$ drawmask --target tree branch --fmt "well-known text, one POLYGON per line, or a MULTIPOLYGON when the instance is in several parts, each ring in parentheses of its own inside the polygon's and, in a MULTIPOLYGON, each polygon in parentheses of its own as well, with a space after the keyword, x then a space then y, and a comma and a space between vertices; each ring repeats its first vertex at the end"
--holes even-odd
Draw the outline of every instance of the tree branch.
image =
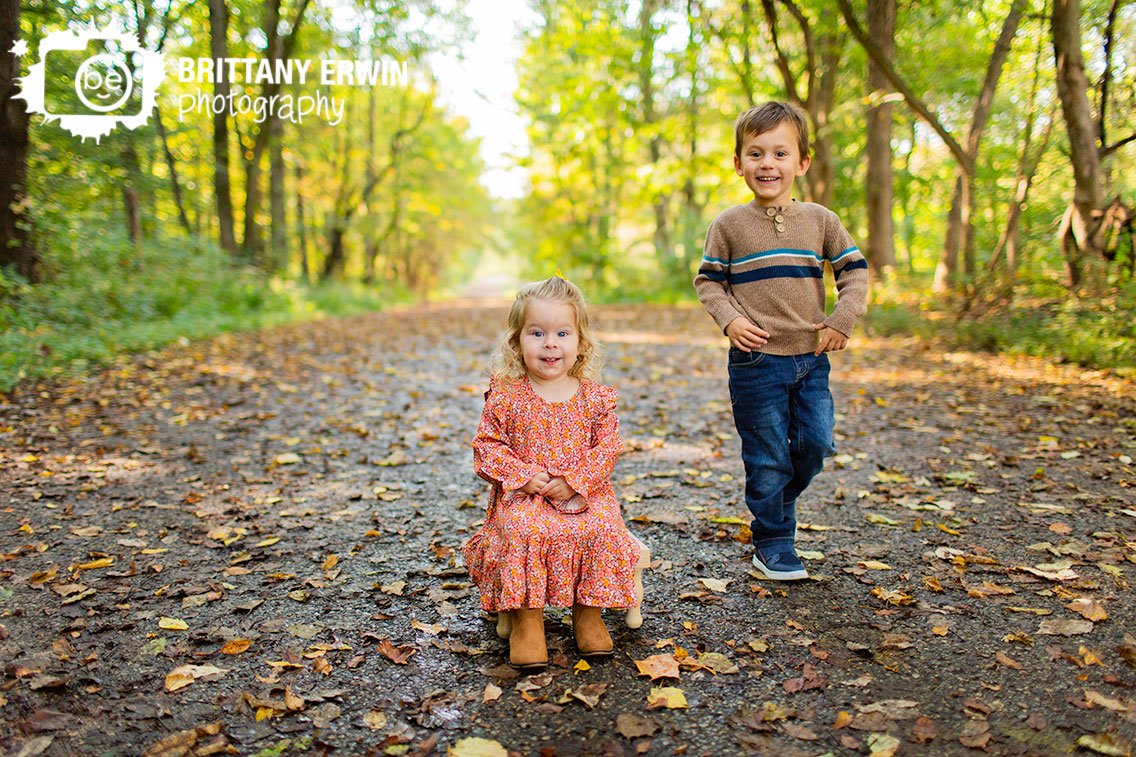
POLYGON ((1100 150, 1100 156, 1102 159, 1109 156, 1123 146, 1136 140, 1136 132, 1106 147, 1102 147, 1100 150))
POLYGON ((762 5, 770 32, 772 44, 776 55, 777 67, 782 76, 788 98, 798 103, 803 103, 797 87, 796 79, 793 73, 787 56, 780 43, 776 13, 773 0, 762 0, 762 5))
POLYGON ((848 0, 837 0, 842 14, 850 30, 878 68, 904 97, 909 106, 939 135, 966 173, 973 173, 973 161, 962 147, 906 82, 899 75, 891 63, 871 41, 856 19, 848 0))

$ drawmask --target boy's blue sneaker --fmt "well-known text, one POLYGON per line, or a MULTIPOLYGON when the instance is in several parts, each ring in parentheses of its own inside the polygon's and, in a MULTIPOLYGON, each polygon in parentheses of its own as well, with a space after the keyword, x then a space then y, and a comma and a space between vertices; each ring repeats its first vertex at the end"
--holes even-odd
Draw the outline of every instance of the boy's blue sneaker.
POLYGON ((769 545, 762 547, 756 547, 752 561, 753 565, 769 579, 786 581, 808 579, 808 573, 792 545, 782 543, 769 545))

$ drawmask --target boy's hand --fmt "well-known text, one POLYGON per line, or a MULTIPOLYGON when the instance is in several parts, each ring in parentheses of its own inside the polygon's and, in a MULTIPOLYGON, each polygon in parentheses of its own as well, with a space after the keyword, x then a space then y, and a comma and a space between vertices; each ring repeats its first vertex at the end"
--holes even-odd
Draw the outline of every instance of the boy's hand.
POLYGON ((757 326, 744 316, 738 316, 727 325, 725 332, 733 346, 745 352, 750 352, 766 344, 770 334, 757 326))
POLYGON ((525 493, 531 495, 542 494, 541 490, 552 480, 547 472, 541 472, 535 476, 520 490, 525 493))
POLYGON ((569 485, 564 477, 556 477, 548 481, 538 493, 550 500, 568 500, 578 493, 569 485))
POLYGON ((822 323, 817 323, 813 324, 813 329, 819 332, 817 348, 814 353, 817 356, 825 352, 843 350, 846 346, 848 342, 848 337, 822 323))

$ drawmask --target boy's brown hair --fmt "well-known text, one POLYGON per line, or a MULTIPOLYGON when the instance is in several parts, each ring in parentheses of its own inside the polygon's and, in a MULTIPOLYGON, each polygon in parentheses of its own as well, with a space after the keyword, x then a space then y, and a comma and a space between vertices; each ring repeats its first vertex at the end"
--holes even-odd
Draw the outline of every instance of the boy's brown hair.
POLYGON ((735 157, 740 158, 743 140, 749 135, 759 135, 774 129, 787 120, 795 127, 798 135, 798 146, 801 160, 809 156, 809 128, 806 114, 801 108, 791 103, 780 101, 770 101, 751 108, 737 118, 735 125, 735 157))

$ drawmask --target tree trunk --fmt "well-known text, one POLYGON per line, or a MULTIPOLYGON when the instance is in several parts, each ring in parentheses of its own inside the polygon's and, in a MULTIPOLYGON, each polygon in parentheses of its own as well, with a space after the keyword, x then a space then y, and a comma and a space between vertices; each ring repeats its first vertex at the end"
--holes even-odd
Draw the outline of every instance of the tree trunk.
MULTIPOLYGON (((245 255, 251 260, 257 260, 260 256, 262 243, 258 218, 261 196, 261 163, 272 134, 270 123, 262 123, 254 138, 250 157, 246 165, 246 193, 242 247, 245 255)), ((270 0, 265 5, 263 29, 267 42, 266 56, 270 61, 285 60, 290 58, 310 0, 301 0, 287 37, 280 37, 279 30, 281 0, 270 0)), ((275 79, 264 82, 260 96, 270 101, 279 93, 282 83, 275 79)))
MULTIPOLYGON (((887 95, 890 88, 886 75, 869 59, 868 86, 872 105, 867 110, 866 175, 866 191, 868 234, 866 257, 877 273, 895 267, 894 221, 892 213, 893 195, 893 179, 891 139, 893 115, 893 106, 887 95)), ((893 59, 896 15, 896 0, 868 0, 868 33, 873 42, 889 61, 893 59)))
POLYGON ((296 217, 298 248, 300 256, 301 277, 305 281, 310 283, 314 281, 313 271, 309 257, 308 242, 308 236, 305 205, 303 193, 304 181, 304 175, 302 162, 298 157, 295 161, 294 173, 295 177, 296 217))
POLYGON ((15 79, 19 74, 19 58, 9 52, 19 36, 19 0, 0 0, 0 267, 12 267, 16 272, 30 281, 36 280, 38 258, 29 231, 29 221, 26 216, 28 126, 29 120, 24 101, 13 99, 16 89, 15 79))
POLYGON ((281 119, 274 117, 271 121, 272 137, 269 157, 270 163, 270 202, 271 248, 267 256, 269 273, 282 268, 286 268, 289 258, 287 213, 286 208, 285 185, 286 168, 282 149, 284 125, 281 119))
POLYGON ((966 160, 960 162, 956 174, 956 185, 948 220, 948 224, 944 246, 935 274, 933 289, 938 292, 949 290, 959 283, 958 259, 961 252, 966 260, 968 272, 973 272, 973 251, 967 245, 973 238, 971 219, 973 207, 973 180, 982 136, 992 107, 995 90, 1025 8, 1025 0, 1014 0, 989 59, 983 84, 974 107, 965 150, 966 160))
MULTIPOLYGON (((228 115, 223 109, 213 115, 213 139, 214 191, 217 207, 221 247, 235 256, 237 250, 232 204, 228 136, 228 115)), ((209 0, 210 30, 210 54, 215 59, 227 57, 227 39, 228 15, 225 0, 209 0)), ((214 81, 214 97, 227 98, 229 91, 228 79, 214 81)))
MULTIPOLYGON (((648 165, 657 167, 662 154, 662 138, 657 130, 657 115, 655 105, 654 74, 654 63, 655 45, 658 33, 653 26, 653 17, 658 9, 658 0, 642 0, 638 19, 639 47, 638 75, 641 101, 640 106, 641 125, 647 131, 648 165)), ((675 268, 668 212, 668 197, 655 180, 649 186, 654 217, 653 241, 657 257, 665 262, 668 269, 675 268)))
POLYGON ((162 148, 163 154, 170 176, 170 181, 172 194, 178 214, 179 222, 189 235, 193 233, 184 205, 176 161, 169 145, 168 135, 162 120, 160 106, 155 106, 155 120, 156 128, 162 148))
POLYGON ((1103 206, 1102 166, 1097 144, 1099 136, 1093 120, 1088 94, 1089 85, 1084 69, 1079 26, 1081 15, 1079 0, 1054 0, 1051 16, 1051 28, 1056 67, 1057 90, 1068 135, 1070 155, 1074 176, 1073 201, 1062 227, 1061 242, 1065 249, 1070 285, 1080 285, 1085 265, 1095 267, 1102 259, 1103 245, 1099 220, 1095 214, 1103 206))

